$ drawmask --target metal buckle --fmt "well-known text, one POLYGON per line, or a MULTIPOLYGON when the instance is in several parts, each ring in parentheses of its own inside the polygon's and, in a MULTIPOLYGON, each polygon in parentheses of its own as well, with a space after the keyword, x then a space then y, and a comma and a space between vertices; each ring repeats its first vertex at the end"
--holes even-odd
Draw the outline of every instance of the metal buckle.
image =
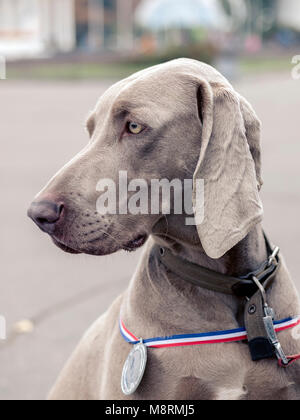
POLYGON ((275 247, 274 251, 273 252, 269 258, 268 261, 268 267, 269 267, 274 263, 278 264, 277 263, 277 262, 276 258, 280 250, 280 248, 279 247, 275 247))
MULTIPOLYGON (((275 314, 274 310, 268 305, 267 301, 266 292, 263 286, 255 276, 252 277, 253 281, 257 286, 262 296, 263 302, 263 308, 265 316, 264 315, 263 320, 264 324, 268 338, 273 346, 275 354, 277 358, 283 366, 287 367, 290 362, 285 354, 283 350, 280 342, 277 336, 276 331, 274 326, 275 314)), ((270 260, 272 256, 271 265, 279 251, 279 247, 277 251, 276 248, 270 258, 270 260)))
POLYGON ((270 340, 274 348, 277 359, 283 364, 281 365, 287 366, 289 365, 289 361, 284 352, 281 345, 276 333, 273 321, 274 321, 272 315, 268 315, 271 313, 274 314, 274 312, 272 308, 266 307, 268 308, 264 308, 266 316, 263 319, 263 320, 269 340, 270 340))

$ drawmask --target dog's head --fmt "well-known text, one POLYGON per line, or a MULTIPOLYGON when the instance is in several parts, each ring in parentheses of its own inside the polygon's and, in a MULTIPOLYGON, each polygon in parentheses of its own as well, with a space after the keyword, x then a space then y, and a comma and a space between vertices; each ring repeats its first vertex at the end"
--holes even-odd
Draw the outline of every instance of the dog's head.
MULTIPOLYGON (((194 193, 194 209, 198 235, 205 251, 211 258, 219 258, 246 236, 249 232, 262 218, 262 208, 258 193, 261 184, 260 167, 260 123, 251 107, 216 70, 209 66, 192 60, 181 59, 151 68, 136 74, 110 88, 101 98, 87 121, 87 128, 90 138, 85 148, 58 173, 38 195, 29 210, 29 215, 43 231, 51 235, 56 245, 69 252, 102 255, 115 252, 120 249, 132 250, 141 246, 162 218, 169 218, 161 211, 151 211, 153 204, 149 187, 153 180, 184 180, 193 178, 195 186, 198 179, 204 179, 204 202, 200 202, 194 193), (149 201, 146 212, 128 211, 130 202, 143 207, 141 194, 146 192, 149 201), (126 174, 126 195, 122 189, 120 174, 126 174), (99 201, 108 206, 106 214, 99 211, 99 201), (204 219, 200 218, 204 207, 204 219)), ((177 224, 185 220, 178 215, 177 224)), ((174 205, 170 209, 174 214, 174 205)))

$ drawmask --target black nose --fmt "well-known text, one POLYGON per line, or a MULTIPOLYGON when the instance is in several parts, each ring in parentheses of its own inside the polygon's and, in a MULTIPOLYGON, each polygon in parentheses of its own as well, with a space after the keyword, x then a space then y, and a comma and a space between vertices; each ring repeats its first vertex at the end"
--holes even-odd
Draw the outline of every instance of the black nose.
POLYGON ((37 225, 41 230, 51 235, 54 232, 56 224, 60 220, 64 206, 62 203, 58 204, 53 202, 47 201, 39 201, 37 202, 33 202, 30 207, 28 211, 28 215, 37 225))

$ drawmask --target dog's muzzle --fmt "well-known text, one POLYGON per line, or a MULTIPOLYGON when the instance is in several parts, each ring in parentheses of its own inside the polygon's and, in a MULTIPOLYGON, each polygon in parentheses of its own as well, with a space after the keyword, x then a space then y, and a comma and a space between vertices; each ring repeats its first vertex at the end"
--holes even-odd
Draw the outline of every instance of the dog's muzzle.
POLYGON ((41 201, 33 202, 30 207, 28 211, 28 215, 34 222, 42 231, 51 235, 54 233, 57 224, 61 219, 63 213, 64 207, 64 203, 57 203, 43 200, 41 201))

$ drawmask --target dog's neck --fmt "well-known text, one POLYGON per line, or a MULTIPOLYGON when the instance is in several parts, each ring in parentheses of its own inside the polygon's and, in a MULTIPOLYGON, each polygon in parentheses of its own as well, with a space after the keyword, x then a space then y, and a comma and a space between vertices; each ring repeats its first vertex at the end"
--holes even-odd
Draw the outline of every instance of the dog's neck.
MULTIPOLYGON (((174 331, 198 331, 200 325, 203 330, 212 331, 216 328, 231 328, 234 318, 238 319, 240 312, 240 300, 234 296, 221 293, 216 293, 184 281, 175 273, 167 273, 155 259, 150 257, 153 243, 149 240, 149 246, 145 250, 144 258, 129 287, 127 298, 121 310, 121 317, 131 325, 136 326, 140 321, 142 333, 150 337, 154 334, 163 334, 170 329, 170 324, 166 322, 166 311, 172 319, 171 324, 174 331), (172 317, 173 312, 176 316, 172 317)), ((192 262, 220 273, 239 277, 257 269, 267 257, 267 249, 262 228, 259 224, 250 232, 248 236, 219 260, 212 259, 207 256, 202 247, 195 227, 188 227, 183 224, 179 225, 178 219, 174 217, 162 220, 154 227, 152 232, 154 241, 162 246, 167 247, 180 257, 192 262), (178 227, 182 225, 182 230, 178 227)))
POLYGON ((185 226, 181 229, 177 227, 182 224, 176 224, 176 228, 173 227, 175 223, 161 221, 159 225, 155 227, 155 240, 162 245, 167 246, 172 249, 175 254, 191 262, 210 269, 220 273, 235 276, 242 276, 257 269, 261 264, 268 257, 266 243, 263 230, 260 224, 256 225, 245 238, 221 258, 216 260, 208 257, 201 245, 195 227, 187 227, 185 226), (168 223, 168 227, 163 224, 168 223))

